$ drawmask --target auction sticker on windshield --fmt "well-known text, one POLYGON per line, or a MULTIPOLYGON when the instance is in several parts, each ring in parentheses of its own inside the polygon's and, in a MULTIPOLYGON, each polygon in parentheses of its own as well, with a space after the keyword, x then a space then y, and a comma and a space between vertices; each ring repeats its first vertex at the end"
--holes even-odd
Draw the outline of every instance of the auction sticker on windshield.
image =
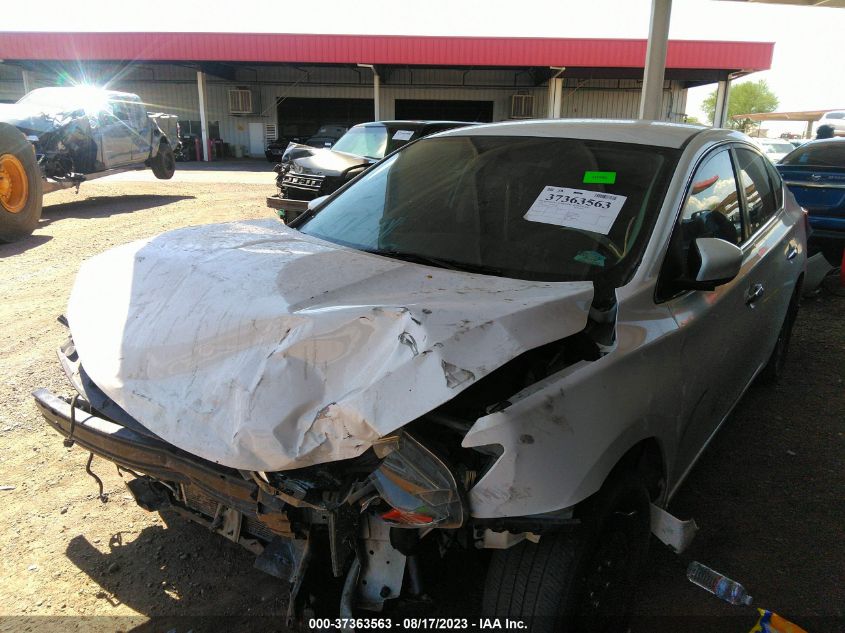
POLYGON ((600 192, 562 187, 546 186, 524 216, 526 220, 545 223, 608 235, 627 197, 600 192))
POLYGON ((410 140, 414 133, 414 131, 410 130, 397 130, 391 139, 396 140, 405 141, 410 140))

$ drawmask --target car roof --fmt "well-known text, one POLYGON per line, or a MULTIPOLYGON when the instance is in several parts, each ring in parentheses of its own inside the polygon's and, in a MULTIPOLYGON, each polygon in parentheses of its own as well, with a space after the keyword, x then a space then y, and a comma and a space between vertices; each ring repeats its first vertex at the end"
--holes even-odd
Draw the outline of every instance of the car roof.
POLYGON ((434 125, 441 126, 470 126, 478 124, 472 122, 437 120, 385 120, 381 121, 367 122, 356 125, 355 127, 375 126, 415 128, 420 128, 434 125))
POLYGON ((589 119, 549 119, 485 124, 455 129, 439 133, 438 137, 453 136, 525 136, 584 139, 680 148, 690 139, 700 133, 705 132, 711 137, 723 137, 727 139, 741 139, 745 136, 736 132, 694 125, 652 121, 589 119))
POLYGON ((817 139, 811 140, 799 146, 799 148, 816 147, 820 145, 831 144, 838 144, 845 143, 845 137, 840 136, 831 138, 817 139))
POLYGON ((88 92, 95 92, 104 94, 111 98, 128 98, 137 99, 137 94, 112 90, 90 86, 80 85, 78 86, 49 86, 34 89, 32 92, 41 91, 46 92, 48 91, 57 92, 61 91, 81 93, 88 92))

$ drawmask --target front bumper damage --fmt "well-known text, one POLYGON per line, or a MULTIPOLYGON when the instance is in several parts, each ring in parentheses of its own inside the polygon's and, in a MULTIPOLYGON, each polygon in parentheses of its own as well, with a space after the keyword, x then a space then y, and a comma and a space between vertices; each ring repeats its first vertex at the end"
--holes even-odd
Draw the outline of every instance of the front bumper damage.
POLYGON ((47 422, 71 443, 116 464, 120 468, 136 475, 136 479, 127 485, 139 506, 149 511, 170 508, 260 555, 267 544, 277 537, 296 539, 297 535, 284 513, 284 503, 262 491, 256 483, 246 479, 238 471, 195 457, 151 435, 144 435, 86 410, 77 398, 76 403, 69 403, 44 388, 33 393, 37 407, 47 422))
POLYGON ((266 197, 266 206, 275 210, 281 219, 288 224, 297 218, 308 210, 308 201, 300 200, 294 200, 284 197, 280 194, 266 197))
POLYGON ((342 591, 340 612, 351 612, 352 606, 380 612, 386 600, 400 597, 408 565, 411 586, 421 587, 412 546, 418 531, 402 530, 407 535, 395 536, 389 524, 363 512, 377 494, 373 489, 365 487, 341 500, 330 493, 323 493, 325 503, 315 503, 296 497, 294 487, 282 490, 248 472, 225 467, 187 453, 151 434, 125 426, 100 414, 80 395, 69 402, 44 388, 33 393, 36 404, 48 424, 64 437, 66 446, 75 445, 114 464, 134 477, 127 485, 137 504, 147 511, 172 511, 244 547, 256 555, 256 568, 289 582, 290 594, 288 613, 289 622, 295 620, 305 601, 299 594, 311 566, 315 549, 323 567, 313 570, 315 581, 324 584, 327 577, 344 578, 353 591, 342 591))
MULTIPOLYGON (((77 399, 69 403, 44 388, 33 393, 36 404, 46 421, 65 438, 66 445, 74 444, 115 464, 136 477, 126 484, 138 505, 148 511, 172 511, 244 547, 256 555, 255 567, 290 583, 289 618, 294 618, 298 604, 297 597, 310 562, 312 540, 322 540, 314 531, 332 529, 332 538, 327 539, 337 577, 343 572, 343 564, 356 554, 350 547, 358 527, 344 508, 326 511, 298 507, 293 521, 288 517, 289 504, 270 493, 240 472, 188 454, 156 437, 140 433, 91 412, 86 401, 77 399)), ((404 570, 404 556, 394 551, 392 576, 401 575, 390 583, 392 594, 358 595, 360 605, 380 609, 385 599, 399 594, 404 570)), ((370 541, 366 546, 383 552, 389 543, 389 532, 368 526, 370 541)))

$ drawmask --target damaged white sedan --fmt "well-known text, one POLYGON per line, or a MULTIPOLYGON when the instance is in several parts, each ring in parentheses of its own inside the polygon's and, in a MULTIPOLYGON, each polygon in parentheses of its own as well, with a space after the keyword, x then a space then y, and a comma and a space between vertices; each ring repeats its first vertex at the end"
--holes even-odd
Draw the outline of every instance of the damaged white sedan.
POLYGON ((337 577, 336 613, 394 608, 438 581, 421 571, 420 556, 438 556, 452 548, 492 549, 482 605, 484 614, 525 618, 538 630, 617 630, 629 609, 634 581, 648 545, 651 510, 665 507, 708 441, 758 373, 775 379, 782 368, 805 269, 806 220, 759 149, 740 133, 671 124, 615 121, 540 121, 460 128, 411 143, 309 210, 290 228, 272 220, 192 227, 113 249, 83 264, 67 312, 72 336, 60 350, 60 361, 79 395, 67 401, 41 389, 34 396, 47 421, 72 442, 134 474, 128 488, 143 509, 177 511, 257 553, 257 566, 290 581, 290 615, 316 603, 311 590, 337 577))

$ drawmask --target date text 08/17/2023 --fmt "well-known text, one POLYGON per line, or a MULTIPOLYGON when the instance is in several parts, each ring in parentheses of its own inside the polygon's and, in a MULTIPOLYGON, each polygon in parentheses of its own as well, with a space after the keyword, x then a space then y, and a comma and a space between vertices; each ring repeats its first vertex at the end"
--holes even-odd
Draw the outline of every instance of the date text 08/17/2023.
POLYGON ((309 629, 330 629, 347 630, 351 629, 388 630, 392 629, 403 630, 487 630, 491 631, 506 630, 523 630, 528 628, 528 624, 522 619, 500 618, 480 618, 476 619, 460 618, 404 618, 400 621, 389 618, 313 618, 308 621, 309 629))

